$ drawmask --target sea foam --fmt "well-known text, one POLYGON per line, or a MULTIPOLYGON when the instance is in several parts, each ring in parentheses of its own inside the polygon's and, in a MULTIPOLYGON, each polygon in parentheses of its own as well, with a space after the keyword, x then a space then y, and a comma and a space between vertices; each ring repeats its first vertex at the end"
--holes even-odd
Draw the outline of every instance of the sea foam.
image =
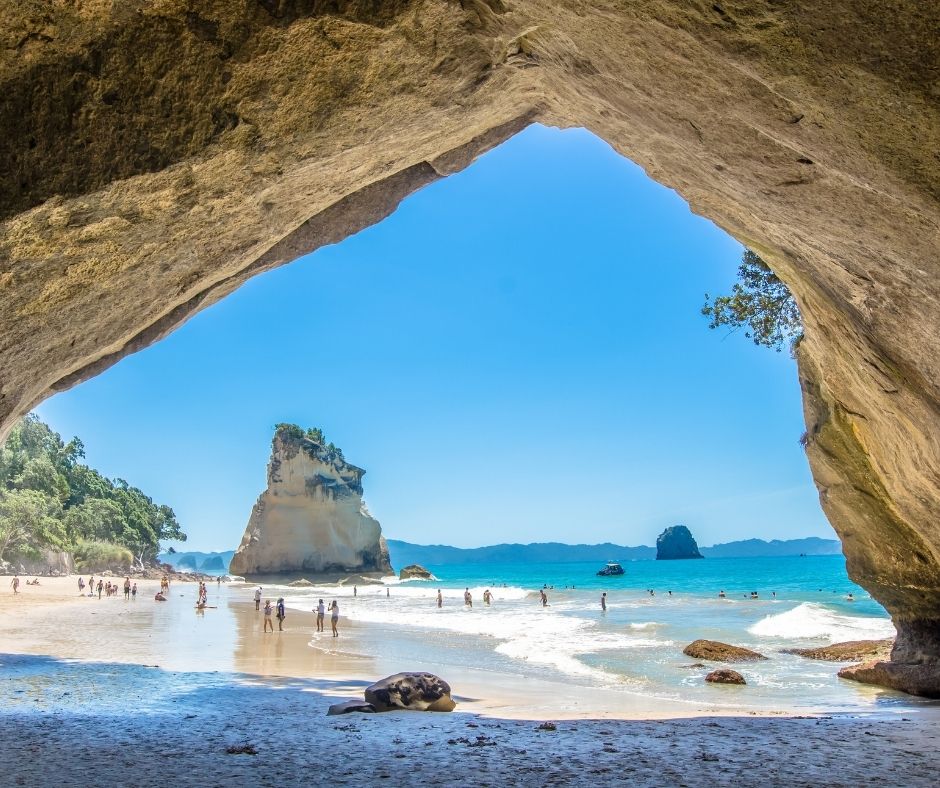
POLYGON ((890 620, 883 618, 841 615, 824 606, 813 603, 803 603, 784 613, 767 616, 750 627, 747 632, 760 637, 787 639, 824 639, 830 642, 889 638, 895 635, 894 627, 890 620))

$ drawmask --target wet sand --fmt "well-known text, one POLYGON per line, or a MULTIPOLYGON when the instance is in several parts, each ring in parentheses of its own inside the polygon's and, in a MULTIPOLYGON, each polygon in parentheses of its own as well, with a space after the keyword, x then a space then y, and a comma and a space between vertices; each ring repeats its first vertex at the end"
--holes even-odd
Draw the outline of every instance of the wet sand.
POLYGON ((221 785, 237 781, 245 785, 357 784, 382 778, 390 784, 507 785, 582 784, 588 780, 625 780, 638 785, 874 784, 933 785, 939 765, 940 717, 932 708, 893 718, 737 716, 704 708, 649 708, 650 698, 640 698, 632 709, 607 693, 487 673, 446 676, 459 702, 458 713, 325 716, 335 698, 357 697, 372 680, 402 669, 431 669, 426 665, 388 665, 379 657, 356 654, 356 629, 344 621, 339 639, 314 634, 315 616, 290 610, 284 632, 265 635, 248 586, 209 586, 209 611, 195 612, 196 584, 172 584, 170 602, 154 603, 157 581, 139 581, 138 600, 79 598, 75 578, 44 579, 14 599, 7 578, 0 584, 0 739, 6 785, 82 784, 221 785), (557 722, 557 731, 538 729, 545 720, 557 722), (229 753, 245 744, 255 755, 229 753))

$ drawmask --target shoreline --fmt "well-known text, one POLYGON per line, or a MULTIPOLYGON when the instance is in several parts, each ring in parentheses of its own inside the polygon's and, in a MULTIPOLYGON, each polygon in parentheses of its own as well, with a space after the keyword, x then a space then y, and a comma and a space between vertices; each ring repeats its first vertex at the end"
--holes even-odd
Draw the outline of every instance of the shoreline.
MULTIPOLYGON (((125 601, 122 594, 109 598, 78 597, 76 576, 40 579, 41 585, 22 588, 18 596, 0 590, 0 652, 73 660, 147 666, 185 673, 220 672, 245 680, 325 680, 363 685, 403 670, 426 670, 440 675, 450 684, 460 711, 492 718, 577 720, 582 719, 659 720, 701 717, 796 717, 830 715, 834 712, 821 705, 814 708, 751 708, 737 700, 739 688, 715 686, 714 699, 706 703, 663 698, 622 687, 615 689, 548 680, 519 673, 452 665, 440 666, 413 660, 406 664, 381 654, 364 653, 359 635, 363 624, 342 617, 338 640, 330 636, 328 615, 323 636, 315 632, 315 613, 289 608, 284 631, 263 634, 263 615, 254 611, 251 586, 241 583, 209 584, 209 610, 195 611, 196 582, 172 581, 169 603, 153 602, 159 581, 139 580, 137 601, 125 601)), ((917 712, 913 709, 885 709, 854 713, 858 716, 888 719, 917 712)), ((8 587, 10 578, 0 577, 0 589, 8 587)))

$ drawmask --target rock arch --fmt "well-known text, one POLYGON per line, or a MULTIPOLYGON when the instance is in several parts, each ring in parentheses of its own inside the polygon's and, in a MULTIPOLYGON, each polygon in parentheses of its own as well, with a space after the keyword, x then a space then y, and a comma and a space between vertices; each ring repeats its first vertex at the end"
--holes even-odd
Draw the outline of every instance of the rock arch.
MULTIPOLYGON (((52 393, 73 385, 156 340, 254 275, 382 219, 410 192, 461 167, 531 122, 586 126, 770 262, 797 295, 808 329, 798 353, 807 424, 807 450, 824 508, 842 539, 851 574, 891 611, 900 634, 882 681, 916 693, 940 694, 940 167, 940 9, 934 4, 897 0, 886 15, 882 4, 841 0, 634 0, 248 0, 28 3, 0 0, 0 327, 0 423, 4 426, 52 393)), ((525 198, 525 183, 492 197, 493 211, 525 198)))

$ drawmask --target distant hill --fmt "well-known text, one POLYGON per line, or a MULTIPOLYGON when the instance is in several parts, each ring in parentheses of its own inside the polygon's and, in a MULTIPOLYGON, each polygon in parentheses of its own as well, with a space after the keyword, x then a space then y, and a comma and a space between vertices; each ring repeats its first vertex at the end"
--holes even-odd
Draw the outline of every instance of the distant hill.
POLYGON ((775 557, 799 555, 829 555, 842 553, 842 546, 838 540, 811 537, 799 539, 766 541, 759 539, 752 539, 729 542, 700 548, 700 552, 706 557, 720 558, 725 557, 775 557))
POLYGON ((219 552, 202 552, 194 551, 159 554, 158 561, 172 565, 176 569, 186 571, 197 571, 209 574, 224 574, 228 572, 228 568, 235 550, 219 552))
MULTIPOLYGON (((562 543, 501 544, 477 548, 460 548, 443 545, 421 545, 390 539, 388 543, 392 564, 396 569, 415 563, 425 566, 492 564, 591 562, 603 563, 610 561, 652 560, 656 558, 656 548, 649 546, 626 546, 610 543, 569 545, 562 543)), ((768 557, 841 554, 841 544, 837 540, 811 537, 801 539, 768 541, 757 539, 751 539, 718 544, 711 547, 700 547, 699 551, 707 558, 768 557)), ((227 573, 234 550, 220 552, 182 552, 161 554, 158 559, 179 569, 200 571, 210 574, 227 573)))
MULTIPOLYGON (((392 566, 397 567, 417 563, 423 566, 474 564, 527 563, 556 563, 590 561, 602 563, 608 561, 652 560, 656 558, 656 548, 648 546, 626 546, 609 543, 590 545, 569 545, 561 543, 501 544, 485 547, 465 549, 442 545, 421 545, 390 539, 388 543, 392 566)), ((757 538, 698 548, 703 556, 719 558, 744 557, 768 557, 841 554, 841 543, 835 540, 811 537, 802 539, 765 541, 757 538)))
POLYGON ((655 548, 644 546, 629 547, 608 543, 592 545, 569 545, 561 543, 504 544, 466 549, 440 545, 420 545, 389 539, 388 543, 392 565, 398 567, 414 563, 428 565, 533 563, 554 563, 588 561, 602 562, 653 559, 656 553, 655 548))

